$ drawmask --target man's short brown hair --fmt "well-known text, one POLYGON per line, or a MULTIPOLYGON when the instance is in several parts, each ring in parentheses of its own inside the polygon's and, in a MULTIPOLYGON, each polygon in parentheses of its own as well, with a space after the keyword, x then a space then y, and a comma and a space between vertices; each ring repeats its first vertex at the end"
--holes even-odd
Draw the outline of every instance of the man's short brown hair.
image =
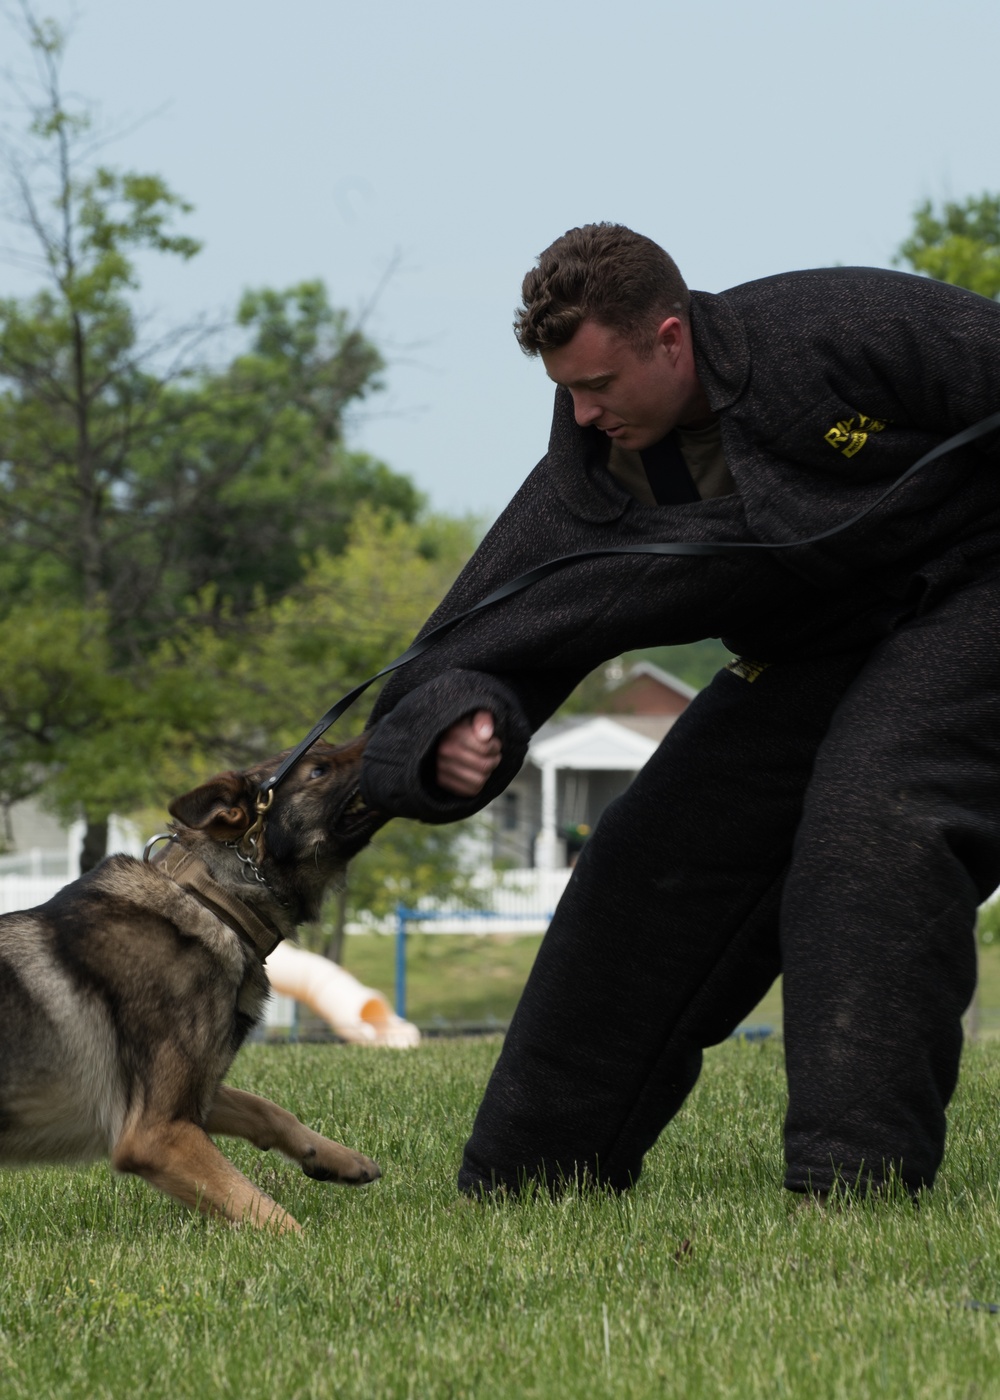
POLYGON ((641 355, 651 350, 658 325, 671 314, 688 319, 690 299, 689 291, 673 259, 655 242, 623 226, 603 222, 569 230, 540 255, 537 266, 527 273, 522 284, 523 305, 515 315, 514 330, 522 350, 529 355, 567 345, 584 319, 592 319, 618 332, 641 355))

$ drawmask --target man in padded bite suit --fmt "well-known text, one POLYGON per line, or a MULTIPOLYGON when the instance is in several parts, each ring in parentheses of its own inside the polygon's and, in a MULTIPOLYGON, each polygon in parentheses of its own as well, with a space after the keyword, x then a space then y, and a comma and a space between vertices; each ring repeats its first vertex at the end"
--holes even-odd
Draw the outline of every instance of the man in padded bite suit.
POLYGON ((839 1183, 876 1190, 895 1177, 912 1193, 932 1183, 944 1150, 946 1106, 957 1082, 964 1012, 975 986, 975 910, 1000 879, 1000 433, 947 453, 855 521, 921 454, 1000 408, 1000 305, 954 287, 887 270, 837 268, 777 275, 718 294, 689 292, 671 258, 653 242, 617 225, 574 228, 548 248, 525 278, 515 334, 557 385, 549 449, 485 539, 427 627, 464 610, 506 580, 560 554, 668 540, 791 543, 846 525, 821 542, 705 558, 619 555, 582 560, 465 621, 389 681, 375 707, 361 786, 370 806, 433 823, 464 818, 497 797, 523 762, 528 738, 593 667, 626 650, 720 635, 739 657, 699 694, 587 843, 545 938, 466 1145, 459 1186, 470 1194, 581 1179, 623 1189, 638 1179, 644 1155, 696 1082, 704 1049, 728 1036, 781 972, 789 1100, 785 1129, 786 1187, 823 1196, 839 1183))

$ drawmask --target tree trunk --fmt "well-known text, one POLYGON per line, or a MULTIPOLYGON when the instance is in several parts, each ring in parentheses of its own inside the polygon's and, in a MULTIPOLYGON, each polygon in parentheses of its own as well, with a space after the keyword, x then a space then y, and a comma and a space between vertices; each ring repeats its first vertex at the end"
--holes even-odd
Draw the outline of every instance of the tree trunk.
POLYGON ((81 849, 80 860, 80 872, 83 874, 94 868, 107 854, 108 837, 108 820, 94 821, 88 819, 81 849))

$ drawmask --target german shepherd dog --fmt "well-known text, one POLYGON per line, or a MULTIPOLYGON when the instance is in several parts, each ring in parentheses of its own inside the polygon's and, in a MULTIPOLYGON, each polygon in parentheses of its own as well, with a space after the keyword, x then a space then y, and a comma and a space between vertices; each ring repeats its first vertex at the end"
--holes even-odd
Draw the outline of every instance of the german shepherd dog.
POLYGON ((173 828, 150 862, 115 854, 39 908, 0 917, 0 1165, 59 1163, 108 1157, 118 1171, 134 1173, 186 1205, 230 1221, 282 1231, 301 1229, 292 1216, 250 1182, 216 1148, 209 1134, 241 1136, 261 1149, 276 1148, 314 1179, 364 1185, 381 1175, 373 1160, 315 1133, 275 1103, 222 1084, 241 1043, 261 1016, 269 990, 263 963, 268 952, 302 922, 316 917, 324 890, 384 821, 364 806, 357 786, 365 737, 337 747, 318 741, 275 789, 260 828, 256 794, 281 757, 242 772, 226 772, 169 804, 173 828))

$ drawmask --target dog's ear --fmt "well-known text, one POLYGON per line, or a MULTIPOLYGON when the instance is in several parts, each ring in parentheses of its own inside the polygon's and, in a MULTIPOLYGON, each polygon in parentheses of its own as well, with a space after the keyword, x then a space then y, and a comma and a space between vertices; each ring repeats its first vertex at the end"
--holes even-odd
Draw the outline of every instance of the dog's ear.
POLYGON ((252 824, 256 789, 249 784, 244 774, 229 772, 217 776, 207 783, 172 801, 168 807, 170 814, 184 826, 202 831, 217 841, 232 840, 242 835, 252 824))

